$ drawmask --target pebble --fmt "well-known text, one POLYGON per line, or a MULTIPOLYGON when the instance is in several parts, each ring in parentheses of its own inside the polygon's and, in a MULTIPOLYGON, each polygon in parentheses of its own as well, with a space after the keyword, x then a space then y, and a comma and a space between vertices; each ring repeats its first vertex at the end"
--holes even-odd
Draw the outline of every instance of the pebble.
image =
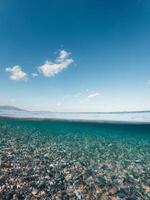
POLYGON ((38 189, 34 188, 32 190, 32 194, 35 195, 38 193, 38 189))
POLYGON ((88 133, 88 135, 81 133, 69 134, 71 133, 54 135, 55 134, 45 134, 45 135, 38 130, 34 131, 29 128, 25 128, 18 126, 8 125, 4 126, 0 121, 0 138, 4 138, 0 144, 0 199, 5 199, 46 200, 87 200, 122 200, 150 200, 150 180, 149 176, 150 172, 150 168, 149 157, 150 147, 149 143, 143 143, 143 141, 138 141, 138 145, 132 141, 128 141, 118 138, 114 139, 88 133), (28 136, 30 132, 30 138, 28 136))

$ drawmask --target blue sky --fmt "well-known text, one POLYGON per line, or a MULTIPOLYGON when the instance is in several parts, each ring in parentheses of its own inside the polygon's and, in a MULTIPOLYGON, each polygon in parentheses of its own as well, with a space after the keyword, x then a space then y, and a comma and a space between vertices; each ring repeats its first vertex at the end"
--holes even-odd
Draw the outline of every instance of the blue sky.
POLYGON ((65 0, 61 1, 47 0, 42 1, 32 0, 0 0, 0 105, 8 104, 32 110, 69 111, 111 111, 134 110, 145 110, 150 109, 150 0, 128 0, 124 1, 116 0, 79 0, 73 1, 65 0))

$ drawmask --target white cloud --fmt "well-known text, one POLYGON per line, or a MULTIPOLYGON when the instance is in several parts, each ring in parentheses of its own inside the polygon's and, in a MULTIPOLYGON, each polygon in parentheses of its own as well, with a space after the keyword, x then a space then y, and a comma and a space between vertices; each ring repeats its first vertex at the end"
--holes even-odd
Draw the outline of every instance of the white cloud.
POLYGON ((61 50, 57 59, 58 61, 59 62, 60 62, 68 58, 71 54, 72 53, 65 51, 67 50, 61 50))
POLYGON ((96 92, 94 93, 89 94, 86 98, 82 99, 81 99, 80 103, 86 103, 91 102, 89 101, 99 96, 101 94, 97 92, 96 92))
POLYGON ((64 50, 61 50, 58 57, 56 58, 55 62, 52 62, 47 60, 42 66, 38 67, 39 72, 45 76, 48 77, 50 77, 54 76, 66 68, 70 66, 69 65, 73 63, 74 62, 72 58, 69 56, 72 55, 68 52, 64 50))
POLYGON ((31 73, 32 77, 34 78, 38 76, 38 74, 36 73, 31 73))
POLYGON ((98 93, 93 93, 89 95, 88 94, 88 99, 91 99, 96 97, 100 95, 100 93, 96 92, 98 93))
POLYGON ((22 70, 21 66, 17 65, 13 66, 15 67, 10 67, 6 68, 6 72, 9 72, 10 74, 10 79, 12 80, 19 81, 20 80, 27 81, 28 77, 27 73, 26 73, 22 70))

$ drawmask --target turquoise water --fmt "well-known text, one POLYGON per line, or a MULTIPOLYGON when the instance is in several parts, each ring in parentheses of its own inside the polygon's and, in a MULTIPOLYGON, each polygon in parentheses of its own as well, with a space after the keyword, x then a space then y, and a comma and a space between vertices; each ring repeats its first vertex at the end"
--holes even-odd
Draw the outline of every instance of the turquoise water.
POLYGON ((0 146, 1 150, 0 153, 1 161, 0 180, 1 193, 0 199, 57 199, 107 199, 126 199, 130 200, 139 199, 150 199, 150 124, 109 123, 83 122, 60 121, 54 120, 26 120, 0 119, 0 133, 1 139, 0 146))

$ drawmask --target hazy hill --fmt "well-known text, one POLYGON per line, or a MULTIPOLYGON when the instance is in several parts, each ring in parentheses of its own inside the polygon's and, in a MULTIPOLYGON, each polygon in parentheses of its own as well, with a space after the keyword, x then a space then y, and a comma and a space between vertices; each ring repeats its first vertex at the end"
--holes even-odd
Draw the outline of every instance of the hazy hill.
POLYGON ((0 110, 8 110, 21 111, 26 111, 22 109, 14 106, 4 105, 5 106, 0 106, 0 110))

